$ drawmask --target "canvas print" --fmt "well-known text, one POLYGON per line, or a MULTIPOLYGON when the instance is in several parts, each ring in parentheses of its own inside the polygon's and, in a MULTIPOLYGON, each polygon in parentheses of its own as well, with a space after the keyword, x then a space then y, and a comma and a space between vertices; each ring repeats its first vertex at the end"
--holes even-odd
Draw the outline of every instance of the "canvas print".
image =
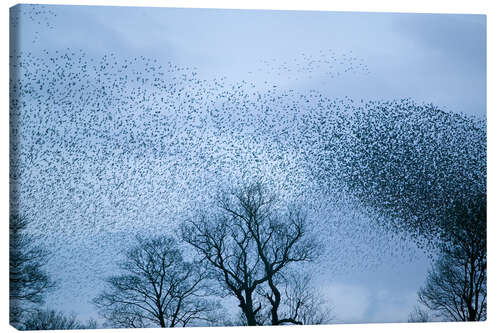
POLYGON ((486 15, 162 8, 81 6, 19 5, 10 8, 10 325, 21 330, 213 326, 304 325, 395 322, 484 321, 487 315, 486 190, 486 15))

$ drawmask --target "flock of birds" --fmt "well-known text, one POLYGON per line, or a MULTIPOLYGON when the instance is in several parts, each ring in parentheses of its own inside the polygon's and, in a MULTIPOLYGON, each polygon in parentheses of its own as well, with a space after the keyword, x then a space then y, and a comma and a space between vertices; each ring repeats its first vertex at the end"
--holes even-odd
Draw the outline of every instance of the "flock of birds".
POLYGON ((10 21, 11 33, 16 33, 20 27, 28 26, 35 27, 32 38, 32 44, 39 42, 40 38, 41 29, 55 29, 52 20, 58 16, 56 12, 47 6, 39 5, 18 5, 10 8, 10 21))
MULTIPOLYGON (((111 53, 95 59, 78 49, 40 53, 14 52, 11 56, 11 205, 31 221, 31 232, 53 252, 48 272, 59 280, 60 287, 49 302, 56 305, 69 301, 83 303, 94 297, 122 251, 133 243, 135 234, 173 233, 177 225, 210 201, 218 191, 259 179, 269 182, 285 200, 303 202, 320 239, 326 246, 318 271, 331 275, 332 271, 360 265, 376 267, 386 252, 409 258, 420 249, 413 243, 395 239, 393 235, 409 235, 413 241, 426 241, 433 217, 448 195, 471 187, 486 188, 486 120, 443 111, 431 105, 420 105, 409 100, 356 102, 348 98, 340 99, 329 98, 314 90, 285 89, 272 81, 264 87, 248 79, 202 78, 193 69, 144 57, 127 59, 111 53), (412 223, 414 218, 427 223, 412 223)), ((330 58, 329 50, 319 57, 280 65, 279 60, 263 63, 268 71, 276 72, 323 70, 335 61, 339 73, 357 70, 369 73, 362 61, 351 54, 330 58)))
POLYGON ((287 59, 277 59, 275 58, 259 60, 256 69, 248 72, 251 78, 259 77, 268 78, 272 81, 273 79, 294 81, 317 80, 323 84, 328 84, 333 79, 343 77, 347 74, 352 74, 367 75, 371 74, 367 64, 363 59, 354 55, 352 51, 344 52, 336 52, 332 49, 320 50, 315 53, 308 53, 302 52, 293 58, 287 59))

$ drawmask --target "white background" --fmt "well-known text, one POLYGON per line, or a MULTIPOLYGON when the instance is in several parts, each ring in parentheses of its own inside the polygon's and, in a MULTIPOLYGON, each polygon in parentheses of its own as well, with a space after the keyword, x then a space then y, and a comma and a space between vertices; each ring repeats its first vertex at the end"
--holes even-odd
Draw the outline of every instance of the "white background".
MULTIPOLYGON (((498 77, 498 66, 500 55, 498 50, 500 13, 494 1, 422 0, 417 1, 367 0, 331 1, 309 0, 305 1, 289 0, 261 0, 245 1, 241 0, 225 1, 206 0, 164 1, 102 0, 56 1, 33 1, 28 3, 51 4, 143 6, 207 8, 275 9, 383 12, 444 13, 464 13, 487 14, 487 49, 488 101, 487 105, 488 131, 488 192, 489 196, 488 225, 488 321, 481 323, 445 323, 348 325, 295 327, 223 328, 177 328, 173 330, 184 332, 216 332, 220 331, 231 332, 297 332, 329 332, 333 330, 337 332, 356 332, 360 331, 379 332, 441 332, 445 331, 464 332, 475 332, 498 331, 499 315, 498 294, 498 267, 497 263, 499 234, 497 224, 499 214, 497 208, 499 193, 500 175, 495 171, 500 169, 497 146, 500 142, 498 96, 499 92, 498 77)), ((9 169, 8 158, 9 130, 8 109, 9 13, 8 8, 18 3, 14 1, 3 1, 1 5, 1 66, 0 93, 3 108, 0 114, 0 154, 1 158, 0 169, 0 207, 1 211, 0 220, 3 225, 0 235, 1 281, 0 297, 1 317, 0 328, 9 331, 15 331, 8 323, 8 201, 9 196, 8 177, 9 169)), ((124 329, 115 330, 97 330, 94 332, 132 332, 124 329)), ((150 332, 161 329, 141 329, 136 332, 150 332)))

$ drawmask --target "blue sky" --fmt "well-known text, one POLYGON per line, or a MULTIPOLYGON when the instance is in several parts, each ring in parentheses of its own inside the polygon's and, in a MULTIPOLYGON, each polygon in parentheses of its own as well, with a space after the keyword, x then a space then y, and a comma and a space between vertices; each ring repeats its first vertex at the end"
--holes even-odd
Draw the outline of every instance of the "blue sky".
MULTIPOLYGON (((99 59, 106 54, 117 53, 122 60, 143 56, 154 59, 166 68, 173 64, 196 71, 201 79, 211 80, 227 77, 225 85, 243 81, 264 92, 274 86, 283 91, 290 89, 297 93, 312 89, 331 98, 349 98, 355 101, 411 98, 419 102, 432 103, 444 109, 486 118, 486 16, 476 15, 384 14, 316 12, 216 10, 66 6, 44 6, 44 11, 33 20, 28 17, 32 7, 22 5, 16 45, 20 50, 44 58, 46 49, 49 53, 83 50, 88 57, 99 59)), ((130 182, 122 192, 128 196, 120 207, 125 213, 117 219, 113 212, 105 210, 107 204, 79 208, 61 188, 60 175, 74 175, 76 166, 54 162, 61 174, 53 174, 54 188, 49 189, 38 183, 39 192, 28 195, 33 201, 26 206, 42 212, 39 223, 55 233, 43 239, 55 249, 49 268, 60 280, 60 287, 48 300, 48 305, 66 310, 70 307, 82 318, 97 317, 96 311, 89 302, 98 292, 100 277, 113 262, 123 246, 132 239, 131 233, 153 229, 152 222, 135 222, 169 216, 165 210, 182 210, 183 202, 177 193, 167 193, 155 185, 144 185, 132 175, 109 172, 117 182, 130 182), (166 196, 177 204, 155 207, 156 198, 166 196), (98 221, 102 217, 106 224, 86 228, 89 220, 98 221)), ((416 303, 416 291, 424 283, 429 260, 414 244, 398 241, 396 245, 384 231, 370 227, 370 218, 344 208, 329 214, 326 220, 339 222, 326 225, 324 235, 331 235, 337 242, 329 249, 333 255, 316 267, 324 296, 332 301, 338 322, 379 322, 406 321, 409 312, 416 303)), ((116 163, 131 170, 147 170, 151 181, 158 184, 165 172, 175 172, 155 157, 125 158, 116 152, 117 158, 102 159, 103 170, 111 170, 116 163)), ((97 167, 88 159, 78 166, 79 178, 71 186, 96 200, 113 186, 94 182, 97 167)), ((166 230, 173 230, 174 224, 165 224, 166 230)), ((110 197, 109 208, 116 198, 110 197)), ((134 119, 134 124, 141 124, 140 119, 134 119)))
MULTIPOLYGON (((123 55, 142 55, 154 57, 161 62, 169 61, 198 68, 200 73, 211 75, 226 75, 232 78, 240 78, 249 71, 255 72, 261 61, 282 60, 300 57, 301 52, 316 57, 320 51, 332 50, 341 53, 351 52, 364 60, 373 75, 362 78, 344 78, 327 84, 326 90, 337 96, 389 98, 410 97, 468 113, 485 114, 486 74, 486 17, 482 15, 438 14, 391 14, 371 13, 227 10, 121 7, 61 6, 51 8, 58 13, 56 17, 49 15, 53 29, 42 29, 33 22, 25 24, 28 33, 38 30, 43 41, 30 45, 31 40, 26 37, 24 48, 35 49, 81 49, 96 55, 108 52, 117 52, 123 55)), ((286 82, 281 78, 280 85, 315 84, 314 80, 296 83, 286 82)))

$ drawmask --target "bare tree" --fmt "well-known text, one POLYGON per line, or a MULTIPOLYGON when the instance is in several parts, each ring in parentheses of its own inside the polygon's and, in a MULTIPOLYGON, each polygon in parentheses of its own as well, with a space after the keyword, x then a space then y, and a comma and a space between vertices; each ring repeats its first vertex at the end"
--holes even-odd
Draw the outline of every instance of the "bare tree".
POLYGON ((332 310, 326 303, 319 292, 312 286, 312 280, 311 275, 301 272, 289 272, 283 280, 282 289, 283 287, 282 307, 280 310, 280 317, 285 318, 291 318, 296 322, 306 325, 318 325, 331 323, 334 317, 332 310))
POLYGON ((441 255, 430 271, 425 285, 419 292, 419 301, 429 309, 447 320, 458 321, 477 321, 486 320, 486 195, 481 195, 457 201, 450 213, 442 237, 443 242, 441 255))
POLYGON ((184 326, 213 320, 210 315, 215 309, 215 303, 207 299, 206 274, 197 263, 184 261, 182 253, 174 239, 169 237, 159 237, 151 239, 144 239, 138 238, 138 245, 126 253, 126 258, 120 265, 123 274, 112 276, 107 279, 108 289, 102 292, 94 301, 103 316, 115 327, 147 327, 154 326, 165 327, 184 326))
POLYGON ((10 301, 10 320, 11 324, 18 328, 22 319, 22 314, 29 308, 35 305, 43 304, 45 295, 48 291, 55 287, 55 283, 51 280, 43 268, 47 261, 48 257, 48 251, 36 243, 35 239, 27 233, 26 229, 28 225, 27 220, 15 214, 10 214, 9 234, 10 238, 9 249, 9 265, 10 269, 9 273, 10 301))
POLYGON ((32 312, 31 310, 24 321, 24 330, 59 330, 82 329, 93 329, 97 328, 97 323, 93 320, 89 320, 86 324, 78 321, 75 314, 68 315, 68 316, 61 312, 57 312, 54 310, 47 310, 37 309, 32 312))
POLYGON ((431 317, 430 313, 421 307, 418 306, 417 305, 409 315, 408 317, 408 321, 409 323, 430 322, 432 318, 431 317))
POLYGON ((287 323, 303 324, 295 318, 281 316, 280 308, 282 296, 277 284, 278 275, 291 264, 308 261, 314 258, 317 248, 316 244, 310 237, 306 237, 306 217, 299 208, 280 209, 277 196, 272 193, 261 183, 255 183, 227 195, 220 195, 214 214, 205 213, 183 225, 182 230, 183 239, 194 247, 211 266, 215 275, 227 291, 238 299, 239 305, 248 325, 252 326, 264 324, 267 319, 262 315, 263 303, 258 301, 260 293, 256 293, 257 288, 270 288, 266 297, 270 304, 271 324, 276 325, 287 323))

